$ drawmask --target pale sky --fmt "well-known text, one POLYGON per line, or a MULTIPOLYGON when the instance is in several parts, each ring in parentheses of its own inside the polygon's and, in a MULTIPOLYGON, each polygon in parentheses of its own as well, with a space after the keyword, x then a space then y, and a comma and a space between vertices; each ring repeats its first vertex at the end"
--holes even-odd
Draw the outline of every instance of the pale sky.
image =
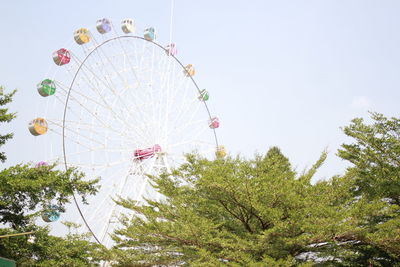
MULTIPOLYGON (((327 178, 344 172, 345 165, 335 154, 341 143, 349 141, 339 129, 355 117, 368 117, 367 111, 377 111, 389 116, 399 116, 400 82, 400 37, 400 1, 339 0, 243 1, 191 1, 175 0, 173 14, 172 40, 178 44, 178 57, 182 62, 195 64, 197 72, 195 78, 201 88, 207 88, 211 95, 209 106, 213 113, 221 118, 221 126, 217 131, 220 141, 232 155, 239 153, 247 157, 256 152, 264 153, 270 146, 278 146, 300 172, 317 160, 321 152, 327 148, 330 153, 324 166, 317 175, 316 179, 327 178)), ((0 84, 10 90, 16 87, 19 91, 10 109, 18 112, 18 118, 1 128, 15 133, 15 138, 2 148, 8 155, 8 161, 4 166, 35 160, 30 154, 39 148, 27 129, 27 124, 38 110, 36 84, 55 66, 51 59, 51 52, 72 41, 72 32, 81 27, 94 28, 97 19, 107 17, 117 25, 125 18, 132 18, 136 20, 139 33, 149 25, 158 28, 159 43, 166 44, 170 35, 171 1, 74 1, 2 1, 1 16, 0 84)))

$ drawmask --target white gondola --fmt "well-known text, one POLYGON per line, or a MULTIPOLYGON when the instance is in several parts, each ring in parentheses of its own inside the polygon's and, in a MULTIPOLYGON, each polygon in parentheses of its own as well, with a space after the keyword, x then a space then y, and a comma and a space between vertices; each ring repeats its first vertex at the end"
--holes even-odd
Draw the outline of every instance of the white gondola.
POLYGON ((121 24, 122 31, 127 34, 130 33, 134 33, 135 31, 135 24, 133 20, 131 19, 126 19, 122 21, 121 24))

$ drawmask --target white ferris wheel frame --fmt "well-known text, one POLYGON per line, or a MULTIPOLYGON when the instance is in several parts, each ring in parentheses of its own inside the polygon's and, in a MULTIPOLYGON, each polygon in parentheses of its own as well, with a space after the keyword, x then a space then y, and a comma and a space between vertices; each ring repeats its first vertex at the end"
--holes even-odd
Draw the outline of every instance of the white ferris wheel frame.
MULTIPOLYGON (((98 43, 88 52, 83 60, 80 60, 71 53, 73 58, 77 61, 78 66, 69 86, 62 86, 66 97, 64 105, 64 109, 62 117, 62 121, 52 122, 62 129, 61 133, 57 133, 62 136, 62 156, 64 160, 64 166, 66 170, 70 167, 68 161, 67 145, 66 143, 68 138, 66 134, 67 124, 70 123, 66 118, 68 112, 73 112, 68 106, 70 99, 73 100, 73 96, 71 96, 71 92, 74 87, 77 77, 85 66, 85 64, 90 57, 96 52, 101 49, 102 46, 115 41, 120 41, 129 38, 139 40, 150 43, 162 51, 166 53, 169 51, 161 45, 153 41, 149 41, 142 37, 133 35, 120 35, 118 36, 107 39, 100 43, 98 43)), ((82 211, 80 204, 79 204, 76 196, 74 194, 73 200, 86 227, 92 235, 95 240, 100 244, 104 244, 110 225, 115 214, 116 203, 114 203, 113 209, 107 217, 106 221, 107 221, 100 233, 100 236, 95 234, 82 211)), ((162 153, 159 155, 152 159, 152 163, 150 164, 151 168, 165 169, 169 169, 167 156, 162 153)), ((194 86, 197 90, 197 94, 201 95, 201 90, 192 76, 188 72, 186 68, 176 56, 170 54, 169 57, 173 58, 181 68, 183 72, 186 72, 186 77, 194 86)), ((215 129, 208 129, 213 131, 214 140, 215 144, 215 148, 218 148, 218 138, 215 129)), ((213 118, 207 105, 206 101, 202 101, 207 112, 209 121, 213 118)), ((147 181, 142 183, 139 195, 142 194, 147 182, 147 181)), ((128 170, 125 176, 125 183, 132 170, 128 170)), ((84 141, 78 140, 76 145, 84 146, 84 141)), ((81 135, 85 140, 92 137, 81 135)), ((120 185, 119 190, 123 190, 123 185, 120 185)), ((81 105, 83 109, 86 106, 81 105)), ((94 101, 93 99, 86 101, 94 101)))

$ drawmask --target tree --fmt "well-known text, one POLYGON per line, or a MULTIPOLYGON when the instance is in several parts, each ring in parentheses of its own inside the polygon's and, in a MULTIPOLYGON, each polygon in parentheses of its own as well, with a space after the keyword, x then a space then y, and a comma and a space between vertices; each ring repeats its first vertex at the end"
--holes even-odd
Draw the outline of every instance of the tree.
POLYGON ((81 197, 84 201, 87 194, 94 194, 98 191, 96 185, 98 179, 83 181, 84 174, 74 168, 70 168, 65 171, 56 170, 56 165, 33 167, 28 164, 24 165, 17 165, 0 171, 0 222, 9 225, 14 229, 24 227, 30 223, 33 219, 39 215, 41 211, 51 204, 56 205, 61 213, 65 211, 64 207, 66 203, 70 202, 71 198, 74 193, 81 197))
POLYGON ((192 266, 361 266, 400 266, 400 210, 399 203, 400 189, 400 120, 395 118, 388 119, 379 114, 372 113, 374 122, 370 125, 365 124, 362 119, 354 119, 350 125, 344 128, 345 134, 353 138, 353 143, 343 145, 337 155, 351 163, 345 174, 312 184, 310 180, 324 161, 326 153, 306 172, 297 174, 277 147, 271 148, 265 156, 256 155, 254 159, 247 160, 240 157, 211 161, 196 155, 188 155, 186 163, 172 173, 150 178, 156 188, 166 197, 161 202, 150 201, 144 206, 130 199, 120 199, 118 203, 133 211, 134 216, 122 218, 123 227, 114 233, 116 244, 112 252, 117 266, 152 266, 156 265, 171 266, 179 265, 192 266))
MULTIPOLYGON (((17 236, 2 238, 0 244, 0 253, 2 257, 13 259, 17 260, 17 266, 36 267, 51 267, 55 266, 70 267, 77 267, 98 266, 102 256, 100 246, 89 241, 89 236, 86 234, 79 234, 70 232, 67 236, 63 238, 50 235, 48 227, 40 227, 31 225, 24 230, 34 231, 34 234, 27 236, 17 236)), ((0 234, 14 233, 8 229, 0 229, 0 234)))
POLYGON ((327 181, 320 181, 315 186, 318 192, 327 196, 325 204, 319 206, 322 212, 318 221, 318 225, 312 237, 315 243, 312 247, 312 260, 319 259, 321 267, 331 264, 335 266, 367 266, 371 264, 375 266, 400 266, 400 209, 398 200, 400 195, 400 164, 400 120, 396 118, 389 119, 378 113, 372 113, 373 124, 365 124, 363 119, 359 118, 354 119, 349 126, 343 128, 345 134, 353 138, 353 142, 349 144, 343 144, 337 155, 351 163, 344 176, 337 176, 327 181), (325 221, 320 220, 325 217, 325 221))
POLYGON ((400 137, 400 120, 396 118, 388 118, 378 113, 371 113, 373 123, 369 125, 364 123, 363 119, 359 118, 354 119, 350 125, 344 128, 345 134, 353 138, 356 142, 349 144, 343 144, 337 155, 353 164, 348 169, 344 178, 352 182, 351 192, 353 197, 352 211, 347 222, 352 224, 352 229, 344 236, 343 241, 352 239, 354 253, 352 253, 353 262, 363 263, 370 262, 377 266, 400 266, 400 137))
POLYGON ((340 157, 352 163, 348 171, 350 175, 354 178, 357 186, 357 193, 362 194, 371 199, 381 199, 385 198, 392 204, 400 205, 400 119, 394 118, 389 119, 378 113, 371 113, 374 124, 368 125, 365 124, 362 118, 355 118, 350 125, 344 128, 344 133, 357 141, 351 144, 343 144, 338 153, 340 157))
MULTIPOLYGON (((64 171, 58 170, 55 164, 47 166, 37 166, 30 164, 19 164, 0 171, 0 221, 1 225, 0 235, 13 234, 33 231, 36 241, 32 243, 28 242, 28 236, 13 236, 0 239, 0 256, 15 259, 18 266, 89 266, 99 263, 99 259, 96 255, 99 246, 88 241, 87 235, 68 234, 66 238, 57 237, 49 235, 49 227, 40 227, 35 224, 37 218, 41 216, 43 211, 51 205, 55 206, 57 210, 61 212, 65 211, 65 205, 70 202, 73 194, 85 201, 87 195, 96 193, 98 179, 86 180, 83 173, 73 167, 64 171)), ((0 122, 9 122, 15 117, 15 113, 8 113, 8 108, 2 108, 0 112, 0 122)), ((0 95, 0 106, 11 102, 15 91, 4 95, 1 86, 0 95)), ((0 146, 12 137, 12 133, 0 135, 0 146)), ((4 162, 6 158, 5 152, 0 152, 0 160, 4 162)))
MULTIPOLYGON (((64 211, 65 204, 69 202, 74 193, 81 197, 84 203, 88 194, 95 194, 97 190, 96 184, 99 179, 84 180, 84 174, 75 168, 70 168, 65 171, 56 170, 56 164, 48 166, 33 166, 30 164, 20 164, 15 166, 1 170, 0 173, 0 223, 8 224, 15 229, 26 226, 30 221, 31 218, 38 215, 36 211, 40 208, 44 208, 51 203, 57 204, 60 211, 64 211)), ((0 86, 0 106, 3 106, 11 102, 16 90, 8 94, 4 94, 4 88, 0 86)), ((7 108, 0 108, 0 122, 9 122, 16 117, 16 113, 9 113, 7 108)), ((0 135, 0 146, 13 137, 12 132, 4 135, 0 135)), ((4 162, 6 158, 5 152, 0 152, 0 160, 4 162)))
POLYGON ((186 163, 170 175, 166 174, 151 178, 156 188, 167 198, 161 202, 149 201, 148 205, 142 206, 132 200, 120 200, 119 204, 134 211, 136 215, 131 220, 126 217, 123 221, 124 227, 116 232, 114 238, 117 244, 114 249, 115 260, 119 262, 119 266, 146 266, 163 265, 170 266, 183 264, 189 266, 291 266, 296 264, 296 256, 307 250, 307 246, 314 242, 309 237, 313 227, 310 223, 320 212, 318 208, 324 197, 317 194, 310 181, 315 172, 325 159, 327 153, 323 153, 319 161, 307 172, 297 175, 286 158, 277 147, 272 147, 264 157, 258 156, 251 160, 246 160, 239 157, 222 160, 209 161, 196 155, 189 155, 186 163))
MULTIPOLYGON (((0 88, 0 106, 3 106, 11 102, 13 97, 16 92, 16 90, 12 91, 11 93, 5 94, 4 93, 4 89, 1 85, 0 88)), ((7 122, 7 123, 11 121, 16 117, 16 113, 10 113, 8 112, 8 108, 0 108, 0 122, 7 122)), ((8 133, 6 134, 0 134, 0 146, 4 145, 5 144, 7 140, 11 139, 14 135, 12 133, 8 133)), ((0 161, 3 162, 5 161, 7 157, 6 158, 5 152, 0 152, 0 161)))

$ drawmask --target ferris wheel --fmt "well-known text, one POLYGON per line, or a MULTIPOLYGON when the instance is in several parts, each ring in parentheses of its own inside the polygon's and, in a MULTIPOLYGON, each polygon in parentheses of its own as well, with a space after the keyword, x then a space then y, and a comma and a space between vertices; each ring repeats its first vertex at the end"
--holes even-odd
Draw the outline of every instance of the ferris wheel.
MULTIPOLYGON (((96 24, 96 30, 92 31, 85 28, 80 28, 74 32, 75 45, 71 48, 59 48, 53 54, 53 60, 58 69, 54 77, 44 77, 37 86, 40 96, 53 100, 51 104, 46 104, 46 114, 33 119, 28 126, 31 134, 43 139, 44 144, 51 144, 52 152, 45 162, 59 162, 66 168, 77 167, 84 172, 88 178, 100 178, 100 189, 97 195, 88 199, 89 205, 84 205, 75 198, 75 203, 79 211, 80 219, 98 242, 109 247, 112 242, 109 234, 118 226, 118 217, 125 211, 112 200, 120 197, 133 199, 145 205, 145 199, 162 200, 162 196, 150 185, 147 175, 156 175, 176 167, 184 161, 184 154, 195 151, 207 157, 224 157, 226 153, 224 147, 218 144, 216 130, 219 126, 219 118, 213 115, 207 103, 210 97, 209 92, 199 87, 194 80, 195 69, 192 64, 183 65, 177 58, 177 47, 173 42, 165 46, 158 43, 156 30, 151 27, 144 30, 143 36, 135 35, 136 27, 133 19, 126 19, 121 22, 121 32, 107 19, 99 19, 96 24)), ((59 215, 53 205, 45 214, 47 222, 58 219, 59 215)), ((68 209, 65 215, 78 214, 68 209)))

